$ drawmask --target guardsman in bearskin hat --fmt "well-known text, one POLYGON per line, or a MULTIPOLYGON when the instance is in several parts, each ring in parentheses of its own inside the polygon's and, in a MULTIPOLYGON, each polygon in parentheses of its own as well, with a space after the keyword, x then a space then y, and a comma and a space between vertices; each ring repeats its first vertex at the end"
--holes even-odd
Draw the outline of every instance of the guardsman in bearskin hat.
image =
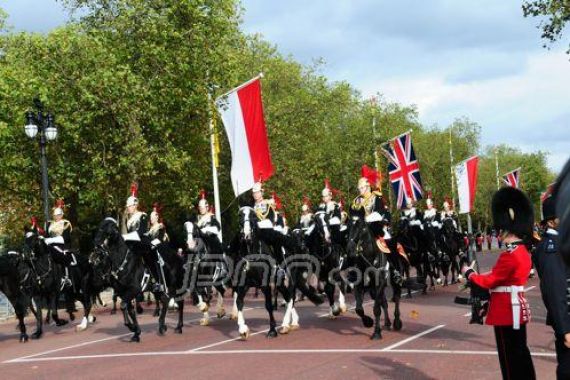
POLYGON ((71 285, 68 267, 77 264, 76 258, 72 253, 68 251, 71 241, 72 224, 68 220, 64 218, 64 213, 65 205, 63 199, 58 199, 53 210, 53 220, 50 221, 48 225, 48 236, 50 237, 44 239, 55 262, 65 266, 65 274, 61 281, 66 285, 71 285))
POLYGON ((377 240, 377 244, 380 251, 384 253, 390 253, 390 250, 385 240, 387 240, 391 238, 388 228, 391 218, 384 201, 381 192, 377 191, 372 191, 372 186, 376 187, 379 179, 379 174, 374 170, 365 165, 361 168, 361 177, 358 182, 358 189, 360 194, 353 201, 351 208, 354 212, 362 213, 366 221, 377 240))
POLYGON ((321 192, 321 202, 317 209, 317 213, 324 213, 326 216, 325 222, 330 230, 331 237, 331 241, 336 244, 341 244, 341 238, 340 230, 341 224, 341 211, 339 205, 332 199, 334 190, 331 186, 329 179, 328 178, 324 180, 325 186, 321 192))
POLYGON ((124 221, 123 228, 125 242, 132 241, 140 242, 142 237, 146 235, 148 229, 147 214, 138 210, 139 203, 138 196, 138 186, 136 183, 132 183, 131 188, 131 195, 127 198, 125 214, 123 220, 124 221))
POLYGON ((527 344, 526 324, 530 321, 530 308, 524 296, 524 289, 532 266, 530 255, 525 244, 531 240, 534 219, 533 208, 529 199, 521 190, 511 187, 504 187, 495 193, 492 200, 492 213, 494 225, 497 230, 503 231, 503 239, 506 244, 506 250, 500 254, 495 265, 490 272, 483 274, 478 274, 472 267, 464 266, 461 271, 470 282, 482 288, 491 291, 486 324, 494 326, 497 347, 502 374, 504 379, 535 379, 535 372, 531 356, 527 344))
POLYGON ((547 310, 546 323, 553 328, 555 335, 555 345, 558 363, 557 374, 557 379, 570 379, 570 292, 568 286, 570 282, 570 267, 565 264, 558 250, 558 228, 559 220, 556 215, 555 208, 556 201, 555 196, 550 196, 542 202, 542 222, 545 228, 545 232, 533 255, 534 260, 540 279, 540 286, 543 300, 547 310))

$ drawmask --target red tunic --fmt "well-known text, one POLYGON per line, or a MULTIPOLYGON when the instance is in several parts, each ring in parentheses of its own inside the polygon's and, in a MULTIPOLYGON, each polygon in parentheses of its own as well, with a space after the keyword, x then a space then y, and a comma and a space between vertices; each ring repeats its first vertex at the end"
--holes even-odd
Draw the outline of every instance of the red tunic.
MULTIPOLYGON (((483 288, 491 290, 501 286, 522 286, 526 285, 532 265, 530 255, 524 244, 516 245, 512 250, 508 249, 501 253, 495 265, 490 272, 483 274, 472 274, 468 279, 483 288)), ((506 292, 491 292, 488 314, 486 320, 486 324, 500 326, 513 326, 513 315, 511 299, 511 294, 506 292)), ((520 292, 518 297, 520 304, 520 324, 524 324, 530 322, 530 309, 528 303, 524 297, 524 292, 520 292)))

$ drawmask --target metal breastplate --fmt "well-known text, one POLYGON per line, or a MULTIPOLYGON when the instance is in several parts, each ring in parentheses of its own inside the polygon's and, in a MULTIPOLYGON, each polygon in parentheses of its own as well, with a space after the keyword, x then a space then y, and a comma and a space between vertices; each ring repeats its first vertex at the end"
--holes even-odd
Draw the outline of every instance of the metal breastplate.
POLYGON ((143 214, 142 212, 136 212, 128 219, 126 224, 127 230, 130 234, 130 232, 138 231, 141 222, 141 218, 143 214))

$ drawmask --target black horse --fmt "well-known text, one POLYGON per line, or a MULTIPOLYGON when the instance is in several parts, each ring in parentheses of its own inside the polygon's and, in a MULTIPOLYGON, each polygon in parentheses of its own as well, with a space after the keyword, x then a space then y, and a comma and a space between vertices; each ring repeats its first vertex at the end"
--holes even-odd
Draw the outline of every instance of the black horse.
POLYGON ((329 318, 333 318, 347 311, 345 300, 346 288, 346 283, 341 275, 341 271, 345 269, 346 259, 341 245, 335 241, 328 225, 329 216, 324 212, 320 211, 315 214, 314 221, 314 226, 311 231, 306 237, 305 241, 305 245, 310 254, 318 260, 319 265, 317 273, 319 282, 324 284, 324 290, 329 302, 329 318), (337 285, 339 289, 338 305, 335 301, 334 295, 337 285))
POLYGON ((62 292, 62 279, 64 272, 63 266, 58 264, 53 260, 48 247, 43 241, 43 237, 38 232, 35 228, 26 230, 25 241, 23 252, 18 264, 18 275, 20 279, 20 287, 25 294, 35 303, 36 307, 32 307, 36 318, 36 330, 31 336, 32 339, 39 339, 43 333, 42 304, 46 304, 53 320, 57 326, 67 325, 68 321, 64 319, 60 319, 58 315, 58 301, 62 292))
MULTIPOLYGON (((350 224, 349 239, 347 250, 349 256, 353 261, 354 267, 349 269, 350 274, 355 274, 356 278, 349 275, 349 279, 354 280, 354 294, 356 302, 356 306, 355 310, 357 314, 361 319, 364 326, 369 328, 374 326, 374 330, 371 339, 382 339, 380 323, 381 314, 383 305, 386 301, 385 291, 390 273, 390 267, 387 255, 380 251, 373 235, 363 216, 358 212, 352 212, 350 218, 350 224), (374 302, 373 311, 375 319, 374 320, 365 314, 363 306, 364 293, 367 289, 374 302)), ((399 298, 398 296, 394 316, 394 329, 399 331, 402 327, 399 306, 399 298)))
POLYGON ((260 239, 260 233, 255 212, 250 206, 240 207, 239 216, 240 230, 233 239, 228 250, 228 256, 234 264, 231 283, 234 290, 237 313, 238 331, 243 340, 249 337, 249 329, 245 322, 243 311, 245 295, 250 288, 260 288, 265 298, 265 306, 270 318, 270 325, 267 337, 277 337, 276 323, 273 312, 273 293, 271 287, 272 283, 282 295, 287 305, 280 332, 284 334, 299 327, 299 318, 294 306, 293 292, 297 288, 313 302, 320 305, 323 301, 316 293, 315 289, 307 286, 305 274, 312 269, 313 264, 303 260, 308 258, 294 255, 285 258, 286 252, 274 252, 272 247, 260 239))
POLYGON ((448 286, 448 276, 451 260, 448 254, 442 251, 440 247, 441 243, 441 231, 437 226, 433 225, 431 221, 426 221, 424 224, 424 234, 428 257, 429 268, 429 272, 434 274, 439 284, 441 282, 440 275, 441 273, 444 277, 443 286, 448 286))
MULTIPOLYGON (((435 284, 434 273, 430 264, 428 250, 426 240, 422 230, 418 228, 410 228, 409 221, 405 218, 401 218, 398 224, 398 231, 395 239, 403 246, 405 251, 408 255, 411 266, 416 268, 416 273, 419 280, 425 284, 422 293, 427 294, 427 278, 430 276, 432 288, 435 284)), ((411 292, 409 287, 408 290, 408 297, 411 297, 411 292)), ((406 274, 408 278, 410 277, 408 269, 406 274)))
MULTIPOLYGON (((459 274, 460 267, 459 267, 462 254, 461 250, 463 245, 462 241, 454 226, 454 222, 452 218, 445 218, 442 222, 442 230, 440 244, 443 254, 448 256, 450 261, 451 283, 453 284, 457 282, 457 277, 459 274)), ((445 277, 445 281, 447 281, 447 274, 445 277)))
POLYGON ((18 266, 21 259, 18 253, 10 250, 8 253, 0 255, 0 290, 7 298, 13 307, 18 321, 18 326, 20 331, 19 342, 28 342, 28 336, 24 319, 29 305, 30 305, 30 298, 20 289, 20 280, 18 270, 18 266))
POLYGON ((95 276, 101 278, 111 286, 116 294, 121 298, 121 310, 123 311, 124 323, 133 334, 131 341, 140 342, 141 329, 138 323, 132 300, 145 289, 150 275, 146 274, 142 256, 131 250, 126 244, 120 232, 117 221, 112 218, 105 218, 99 225, 94 241, 95 248, 89 259, 94 268, 95 276))

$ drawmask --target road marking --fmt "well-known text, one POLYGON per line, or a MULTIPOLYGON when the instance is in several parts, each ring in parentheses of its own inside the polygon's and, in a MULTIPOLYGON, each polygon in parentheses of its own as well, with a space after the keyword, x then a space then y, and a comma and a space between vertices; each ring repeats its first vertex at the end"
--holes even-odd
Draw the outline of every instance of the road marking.
POLYGON ((384 351, 389 351, 397 347, 401 346, 414 340, 444 327, 445 325, 443 324, 441 325, 435 326, 429 329, 417 334, 407 338, 401 341, 391 345, 381 350, 384 351))
MULTIPOLYGON (((89 341, 67 346, 38 353, 4 361, 3 363, 14 363, 24 361, 24 359, 29 359, 53 353, 75 348, 82 347, 93 344, 111 340, 115 339, 119 339, 126 336, 132 335, 132 332, 122 334, 105 338, 89 341)), ((203 318, 195 318, 185 322, 188 324, 198 322, 203 318)), ((246 309, 248 310, 257 309, 262 307, 251 307, 246 309)))

